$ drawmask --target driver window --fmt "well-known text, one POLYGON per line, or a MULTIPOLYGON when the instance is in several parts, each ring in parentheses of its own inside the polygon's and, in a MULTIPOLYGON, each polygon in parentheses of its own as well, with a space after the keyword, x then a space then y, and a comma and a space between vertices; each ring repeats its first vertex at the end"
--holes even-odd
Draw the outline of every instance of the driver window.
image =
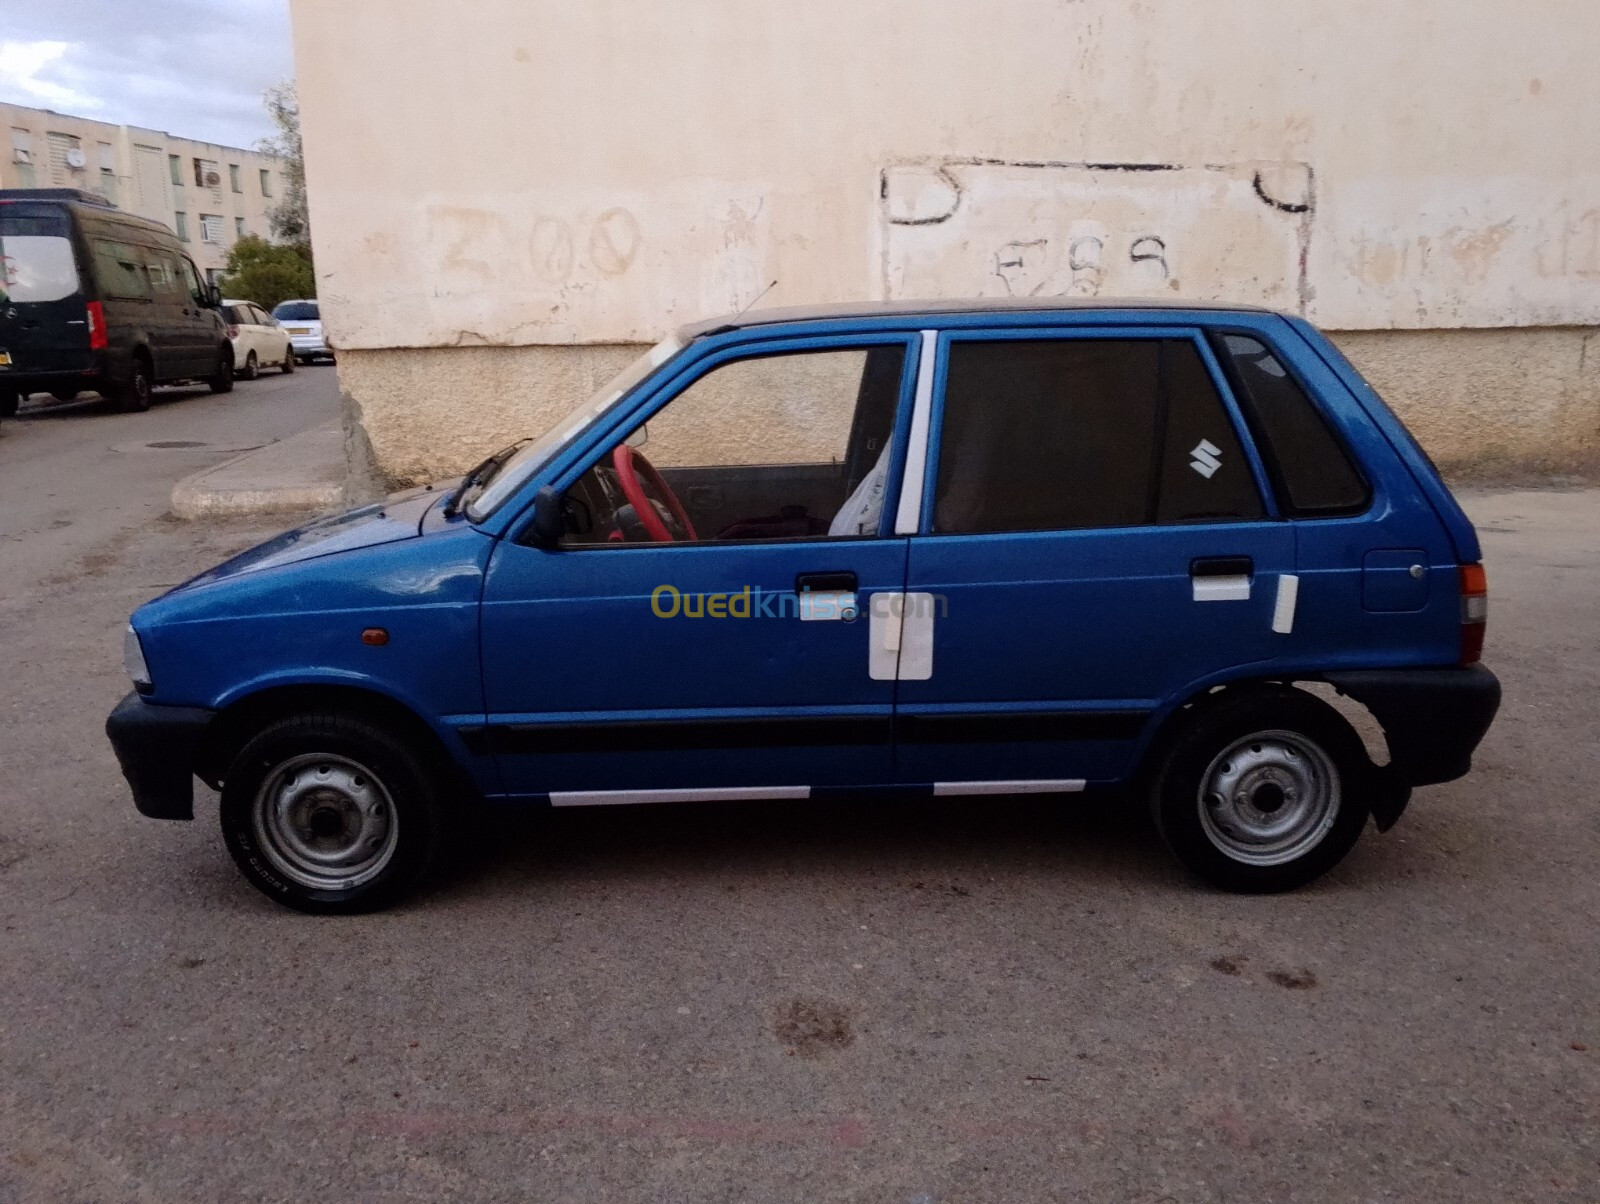
POLYGON ((698 378, 648 420, 599 457, 566 494, 564 546, 613 546, 622 544, 871 537, 878 534, 888 470, 888 454, 905 362, 904 344, 773 355, 731 361, 698 378))

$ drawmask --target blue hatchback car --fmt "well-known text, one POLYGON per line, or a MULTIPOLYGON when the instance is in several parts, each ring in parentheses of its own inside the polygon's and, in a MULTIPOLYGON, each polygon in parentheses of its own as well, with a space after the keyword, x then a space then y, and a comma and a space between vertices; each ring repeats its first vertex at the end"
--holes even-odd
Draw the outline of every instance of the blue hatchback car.
POLYGON ((1381 832, 1397 821, 1414 787, 1459 778, 1498 708, 1499 683, 1480 663, 1487 596, 1476 534, 1429 461, 1387 407, 1326 338, 1297 317, 1234 308, 1027 301, 784 309, 695 325, 664 341, 545 435, 505 448, 448 490, 420 490, 291 531, 182 585, 133 614, 125 652, 135 688, 106 724, 139 810, 153 818, 192 819, 194 775, 220 791, 223 837, 244 874, 271 897, 308 912, 350 912, 388 904, 417 883, 466 807, 479 798, 556 806, 819 797, 1068 793, 1106 784, 1136 785, 1171 850, 1200 878, 1240 892, 1292 889, 1336 864, 1372 818, 1381 832), (1373 716, 1383 736, 1364 741, 1344 712, 1373 716))

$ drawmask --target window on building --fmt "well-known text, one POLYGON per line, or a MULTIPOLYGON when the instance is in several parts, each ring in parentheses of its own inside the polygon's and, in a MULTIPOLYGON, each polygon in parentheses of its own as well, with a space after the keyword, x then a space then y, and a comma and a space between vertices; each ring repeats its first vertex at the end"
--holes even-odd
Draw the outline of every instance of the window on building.
POLYGON ((47 132, 50 176, 51 183, 56 186, 76 186, 75 173, 83 170, 86 164, 79 137, 59 132, 47 132))
POLYGON ((236 238, 242 238, 246 236, 246 226, 244 218, 235 216, 234 221, 236 238))
POLYGON ((205 243, 222 244, 226 232, 223 215, 201 214, 200 218, 201 228, 201 238, 205 243))
POLYGON ((220 166, 217 162, 196 157, 193 161, 195 182, 197 186, 215 190, 220 188, 221 181, 220 166))
POLYGON ((171 183, 175 186, 183 187, 184 181, 181 156, 169 153, 168 158, 171 183))
POLYGON ((99 176, 97 192, 113 205, 118 203, 117 177, 113 169, 101 168, 99 176))
POLYGON ((1260 518, 1263 506, 1230 418, 1194 344, 1178 340, 1061 339, 1045 341, 955 342, 950 351, 935 498, 934 530, 946 533, 1058 530, 1260 518))
POLYGON ((187 213, 179 211, 175 213, 175 232, 180 240, 189 241, 190 237, 187 213))
POLYGON ((32 136, 30 130, 14 127, 11 131, 11 158, 19 187, 31 188, 36 186, 36 179, 32 146, 32 136))
POLYGON ((241 173, 239 165, 235 164, 230 164, 228 169, 231 189, 232 193, 242 193, 241 173))
POLYGON ((271 172, 267 169, 260 169, 259 174, 261 196, 265 197, 269 197, 273 196, 271 184, 271 172))
POLYGON ((1230 334, 1220 337, 1224 361, 1232 375, 1243 411, 1261 450, 1283 509, 1295 515, 1337 514, 1364 510, 1369 499, 1369 487, 1322 416, 1293 376, 1262 342, 1248 335, 1230 334))

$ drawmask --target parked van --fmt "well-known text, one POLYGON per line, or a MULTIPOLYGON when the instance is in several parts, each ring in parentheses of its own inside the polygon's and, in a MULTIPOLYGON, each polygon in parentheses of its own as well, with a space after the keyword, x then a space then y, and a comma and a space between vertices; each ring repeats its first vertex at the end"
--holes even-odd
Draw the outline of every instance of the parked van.
POLYGON ((206 282, 173 233, 158 222, 123 212, 94 194, 68 189, 0 190, 0 418, 15 415, 21 396, 46 391, 66 400, 85 390, 96 390, 126 410, 148 410, 154 385, 203 379, 216 394, 233 389, 233 349, 219 311, 220 295, 206 282))

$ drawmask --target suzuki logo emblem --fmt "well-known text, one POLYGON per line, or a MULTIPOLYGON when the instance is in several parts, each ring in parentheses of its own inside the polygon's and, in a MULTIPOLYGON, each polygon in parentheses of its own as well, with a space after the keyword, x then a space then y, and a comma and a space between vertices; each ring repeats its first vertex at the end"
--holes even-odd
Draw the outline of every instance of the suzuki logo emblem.
POLYGON ((1220 457, 1221 449, 1203 438, 1190 453, 1191 457, 1190 467, 1195 471, 1208 480, 1219 470, 1222 464, 1220 457))

